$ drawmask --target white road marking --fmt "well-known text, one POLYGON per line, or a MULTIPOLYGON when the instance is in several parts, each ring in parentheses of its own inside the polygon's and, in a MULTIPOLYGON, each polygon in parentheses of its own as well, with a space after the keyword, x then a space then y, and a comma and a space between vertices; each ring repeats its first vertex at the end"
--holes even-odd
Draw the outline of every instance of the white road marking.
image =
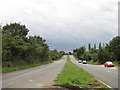
POLYGON ((113 88, 112 87, 104 83, 104 82, 100 80, 98 80, 109 88, 113 88))

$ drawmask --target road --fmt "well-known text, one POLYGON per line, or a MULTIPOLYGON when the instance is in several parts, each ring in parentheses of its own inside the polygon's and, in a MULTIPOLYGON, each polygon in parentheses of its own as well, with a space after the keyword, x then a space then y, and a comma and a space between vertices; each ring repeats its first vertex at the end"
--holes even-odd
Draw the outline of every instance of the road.
POLYGON ((108 68, 101 65, 97 65, 85 64, 81 64, 77 62, 75 58, 71 55, 70 54, 70 58, 72 62, 78 66, 83 69, 87 72, 91 74, 96 77, 96 78, 100 80, 106 84, 113 88, 118 88, 118 69, 117 69, 114 67, 110 67, 108 68))
POLYGON ((54 61, 54 62, 49 64, 36 67, 32 68, 19 71, 12 72, 8 73, 2 75, 2 88, 40 88, 42 87, 53 80, 62 69, 64 67, 66 60, 67 57, 65 56, 62 57, 64 58, 58 61, 54 61))

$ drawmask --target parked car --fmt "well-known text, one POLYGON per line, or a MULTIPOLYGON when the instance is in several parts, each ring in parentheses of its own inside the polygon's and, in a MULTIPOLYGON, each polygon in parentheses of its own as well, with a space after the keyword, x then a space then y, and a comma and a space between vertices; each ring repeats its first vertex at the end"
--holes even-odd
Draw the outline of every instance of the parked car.
POLYGON ((81 63, 83 64, 87 64, 87 61, 85 60, 81 63))
POLYGON ((107 67, 114 67, 114 64, 110 61, 108 61, 104 63, 104 66, 107 67))
POLYGON ((78 60, 78 63, 82 63, 82 60, 78 60))

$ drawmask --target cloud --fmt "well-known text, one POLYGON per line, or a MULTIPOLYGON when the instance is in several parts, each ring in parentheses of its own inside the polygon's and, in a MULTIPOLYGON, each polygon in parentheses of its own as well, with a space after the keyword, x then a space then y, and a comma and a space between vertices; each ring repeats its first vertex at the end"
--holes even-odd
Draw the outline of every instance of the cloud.
POLYGON ((2 14, 0 16, 1 23, 6 24, 6 23, 15 22, 21 22, 21 23, 26 25, 30 30, 29 35, 39 35, 46 39, 48 44, 50 45, 50 48, 54 49, 70 51, 74 48, 79 47, 83 45, 87 45, 88 43, 92 43, 107 42, 112 38, 117 35, 117 18, 118 0, 1 0, 1 3, 0 10, 2 14))

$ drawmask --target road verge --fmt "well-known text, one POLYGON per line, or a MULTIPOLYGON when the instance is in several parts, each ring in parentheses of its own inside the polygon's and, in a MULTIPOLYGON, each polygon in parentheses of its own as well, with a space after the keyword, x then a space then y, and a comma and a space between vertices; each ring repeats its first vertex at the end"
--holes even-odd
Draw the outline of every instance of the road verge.
POLYGON ((2 69, 2 73, 5 73, 15 71, 26 69, 34 67, 43 65, 48 64, 54 62, 52 61, 45 61, 47 62, 43 62, 39 64, 26 65, 22 66, 12 67, 4 67, 0 69, 2 69))
POLYGON ((86 72, 82 69, 77 66, 71 62, 69 56, 67 57, 67 61, 62 71, 58 76, 55 81, 55 85, 58 86, 68 88, 106 88, 107 90, 107 86, 104 85, 97 80, 91 75, 86 72))

